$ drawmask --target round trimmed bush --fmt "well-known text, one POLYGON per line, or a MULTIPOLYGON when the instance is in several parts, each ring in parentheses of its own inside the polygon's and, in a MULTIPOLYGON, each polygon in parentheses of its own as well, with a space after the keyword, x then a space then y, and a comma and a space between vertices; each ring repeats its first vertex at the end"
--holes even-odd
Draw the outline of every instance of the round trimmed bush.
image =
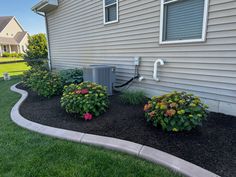
POLYGON ((109 104, 108 98, 107 91, 106 93, 106 88, 102 86, 95 83, 89 82, 83 82, 77 85, 75 84, 70 84, 69 86, 65 86, 64 89, 63 95, 61 99, 61 106, 69 113, 77 113, 82 117, 87 120, 91 120, 93 116, 99 116, 100 114, 105 112, 108 107, 108 102, 109 104))
POLYGON ((48 71, 45 67, 41 66, 37 66, 39 67, 32 67, 28 70, 23 72, 23 74, 22 78, 23 84, 24 84, 28 87, 30 87, 31 81, 30 77, 35 73, 37 73, 41 71, 48 71))
POLYGON ((24 79, 27 86, 34 91, 39 95, 45 97, 51 97, 55 95, 57 95, 61 93, 63 88, 61 78, 55 73, 50 72, 46 70, 36 69, 32 69, 32 70, 26 73, 24 79))
POLYGON ((207 115, 207 110, 208 106, 202 103, 200 99, 192 94, 188 94, 185 92, 174 92, 158 97, 155 96, 144 106, 145 116, 148 122, 152 122, 154 126, 161 125, 162 129, 168 131, 182 131, 186 130, 189 131, 197 126, 202 124, 202 120, 206 119, 207 115))

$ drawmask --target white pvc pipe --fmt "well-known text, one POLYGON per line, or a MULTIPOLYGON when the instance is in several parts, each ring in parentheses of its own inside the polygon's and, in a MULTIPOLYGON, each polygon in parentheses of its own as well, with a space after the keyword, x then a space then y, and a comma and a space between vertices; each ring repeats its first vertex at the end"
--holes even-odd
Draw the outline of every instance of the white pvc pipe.
POLYGON ((164 61, 161 59, 157 59, 154 63, 154 68, 153 75, 153 79, 158 82, 161 80, 159 79, 157 74, 158 68, 158 64, 162 65, 160 66, 164 65, 164 61))

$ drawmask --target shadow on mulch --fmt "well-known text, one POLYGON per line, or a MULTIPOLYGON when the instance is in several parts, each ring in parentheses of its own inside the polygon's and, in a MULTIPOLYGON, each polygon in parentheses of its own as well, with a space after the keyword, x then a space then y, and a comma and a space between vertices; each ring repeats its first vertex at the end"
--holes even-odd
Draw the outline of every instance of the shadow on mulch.
POLYGON ((85 121, 67 113, 60 107, 60 97, 58 96, 48 99, 37 96, 36 94, 28 90, 21 85, 16 86, 29 92, 29 96, 20 108, 20 112, 25 118, 38 123, 55 127, 87 133, 117 138, 127 140, 156 148, 186 160, 224 177, 236 177, 236 117, 226 115, 217 113, 209 113, 208 120, 203 122, 203 126, 189 132, 175 133, 164 132, 159 128, 154 128, 151 124, 147 123, 143 113, 143 105, 133 106, 128 106, 121 103, 117 95, 110 97, 110 106, 108 111, 101 116, 90 121, 85 121))

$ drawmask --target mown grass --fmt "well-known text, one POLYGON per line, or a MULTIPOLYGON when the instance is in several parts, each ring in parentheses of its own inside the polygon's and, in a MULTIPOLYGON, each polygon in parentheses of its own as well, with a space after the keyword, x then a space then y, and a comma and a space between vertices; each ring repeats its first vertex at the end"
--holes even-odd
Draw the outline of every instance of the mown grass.
POLYGON ((106 150, 76 143, 60 140, 37 134, 21 128, 16 125, 11 121, 9 116, 11 108, 21 95, 11 92, 9 89, 11 85, 19 81, 19 79, 14 79, 10 81, 0 81, 0 86, 1 90, 0 95, 0 172, 0 177, 138 177, 176 177, 180 176, 164 168, 154 164, 138 159, 135 157, 116 152, 106 150))
POLYGON ((19 61, 23 60, 23 58, 9 57, 0 57, 0 62, 8 62, 15 61, 19 61))
POLYGON ((8 72, 10 76, 16 76, 20 75, 25 71, 29 69, 29 65, 28 67, 27 64, 24 62, 19 62, 17 63, 12 63, 4 64, 0 64, 0 77, 3 77, 3 73, 8 72))

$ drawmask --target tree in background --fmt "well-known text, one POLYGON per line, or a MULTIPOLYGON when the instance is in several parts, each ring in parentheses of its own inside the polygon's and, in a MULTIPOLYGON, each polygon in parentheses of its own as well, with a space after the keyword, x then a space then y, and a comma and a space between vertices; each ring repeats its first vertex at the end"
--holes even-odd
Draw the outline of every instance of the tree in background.
POLYGON ((41 33, 30 36, 29 39, 28 50, 27 50, 25 55, 24 58, 31 67, 38 66, 44 64, 46 59, 48 58, 48 54, 47 43, 46 35, 42 33, 41 33))

